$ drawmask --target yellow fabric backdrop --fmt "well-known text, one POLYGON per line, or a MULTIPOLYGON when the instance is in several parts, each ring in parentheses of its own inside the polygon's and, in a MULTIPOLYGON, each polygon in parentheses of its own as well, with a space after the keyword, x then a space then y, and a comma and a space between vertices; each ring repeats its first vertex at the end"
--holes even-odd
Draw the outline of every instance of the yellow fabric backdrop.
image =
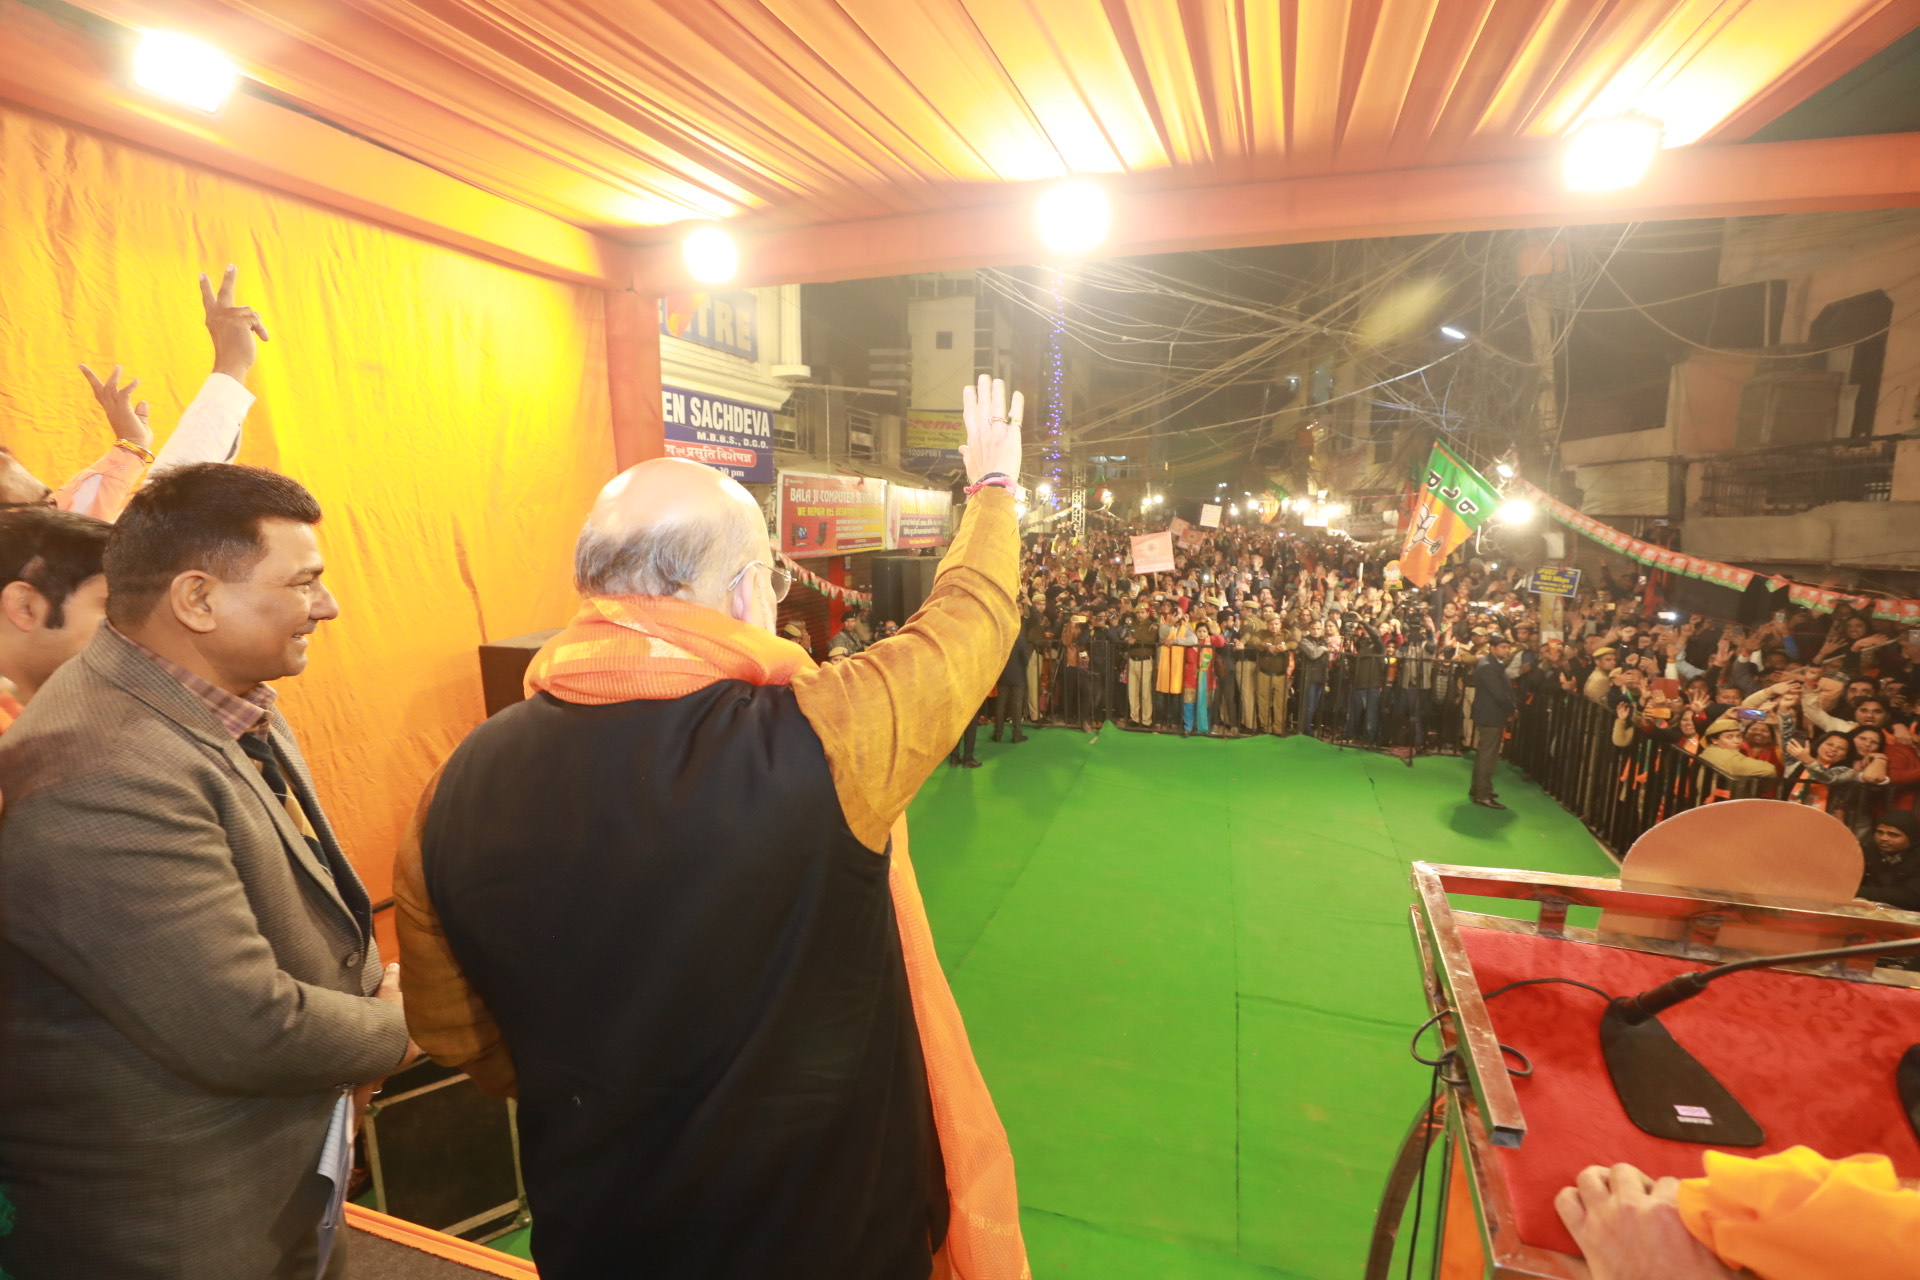
POLYGON ((327 512, 319 534, 343 616, 320 630, 308 673, 279 687, 334 822, 376 900, 387 895, 395 842, 429 774, 482 716, 475 645, 564 622, 572 610, 571 543, 596 490, 613 472, 601 292, 522 274, 0 104, 0 439, 50 484, 90 461, 112 442, 75 364, 124 364, 140 376, 162 441, 211 366, 195 275, 239 265, 239 299, 258 308, 271 332, 248 384, 256 394, 240 461, 278 469, 310 487, 327 512))

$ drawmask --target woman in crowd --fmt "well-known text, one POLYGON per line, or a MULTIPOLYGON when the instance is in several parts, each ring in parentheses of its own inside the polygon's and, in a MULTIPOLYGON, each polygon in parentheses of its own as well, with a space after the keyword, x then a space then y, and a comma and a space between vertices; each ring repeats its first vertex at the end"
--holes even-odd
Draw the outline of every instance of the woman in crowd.
POLYGON ((1209 711, 1213 691, 1213 665, 1216 647, 1223 642, 1211 623, 1202 620, 1177 642, 1183 646, 1182 716, 1184 735, 1191 736, 1197 732, 1206 736, 1211 730, 1209 711))
MULTIPOLYGON (((1797 738, 1787 740, 1785 751, 1788 758, 1781 798, 1826 811, 1859 832, 1872 830, 1869 814, 1873 788, 1884 788, 1887 781, 1885 754, 1861 754, 1853 738, 1841 732, 1826 732, 1811 747, 1797 738)), ((1878 733, 1867 729, 1862 735, 1872 734, 1866 745, 1878 745, 1878 733)))

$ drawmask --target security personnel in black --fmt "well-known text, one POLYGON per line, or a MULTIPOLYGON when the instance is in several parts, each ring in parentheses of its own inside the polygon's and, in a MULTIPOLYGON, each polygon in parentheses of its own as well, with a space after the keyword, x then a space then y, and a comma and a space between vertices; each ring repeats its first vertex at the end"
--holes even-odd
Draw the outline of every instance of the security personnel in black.
POLYGON ((1506 669, 1513 652, 1512 641, 1501 635, 1490 639, 1488 655, 1482 657, 1474 671, 1474 702, 1472 714, 1478 737, 1469 796, 1474 804, 1495 809, 1504 809, 1493 789, 1493 777, 1502 746, 1505 724, 1517 708, 1518 700, 1506 669))

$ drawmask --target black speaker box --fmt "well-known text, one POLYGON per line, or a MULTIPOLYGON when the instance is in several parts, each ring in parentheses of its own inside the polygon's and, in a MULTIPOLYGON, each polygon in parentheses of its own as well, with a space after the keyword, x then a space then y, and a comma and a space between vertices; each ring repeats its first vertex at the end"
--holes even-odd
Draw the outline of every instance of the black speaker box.
POLYGON ((478 649, 483 696, 488 717, 523 700, 523 678, 532 656, 544 643, 558 632, 559 627, 481 645, 478 649))
POLYGON ((930 593, 940 561, 934 557, 902 555, 874 556, 872 564, 873 619, 875 623, 884 622, 904 623, 924 602, 930 593))

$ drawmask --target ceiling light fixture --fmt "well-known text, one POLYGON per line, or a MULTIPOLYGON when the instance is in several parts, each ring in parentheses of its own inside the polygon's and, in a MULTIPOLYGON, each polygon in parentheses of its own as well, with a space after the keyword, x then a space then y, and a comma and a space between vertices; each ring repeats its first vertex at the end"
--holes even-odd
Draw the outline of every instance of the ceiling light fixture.
POLYGON ((1661 145, 1664 127, 1661 121, 1646 115, 1630 114, 1592 119, 1579 126, 1568 139, 1561 155, 1562 183, 1571 191, 1590 192, 1620 190, 1640 183, 1661 145))
POLYGON ((218 111, 230 95, 241 74, 235 64, 211 44, 178 33, 166 31, 143 32, 133 54, 132 77, 137 87, 210 114, 218 111))
POLYGON ((1040 240, 1047 249, 1057 254, 1074 255, 1089 251, 1105 241, 1111 225, 1112 213, 1109 197, 1101 186, 1085 180, 1074 180, 1052 186, 1041 194, 1035 205, 1035 224, 1040 240))
POLYGON ((739 270, 739 252, 733 237, 720 227, 706 226, 696 229, 687 235, 682 245, 683 260, 689 275, 701 284, 720 284, 732 280, 739 270))

